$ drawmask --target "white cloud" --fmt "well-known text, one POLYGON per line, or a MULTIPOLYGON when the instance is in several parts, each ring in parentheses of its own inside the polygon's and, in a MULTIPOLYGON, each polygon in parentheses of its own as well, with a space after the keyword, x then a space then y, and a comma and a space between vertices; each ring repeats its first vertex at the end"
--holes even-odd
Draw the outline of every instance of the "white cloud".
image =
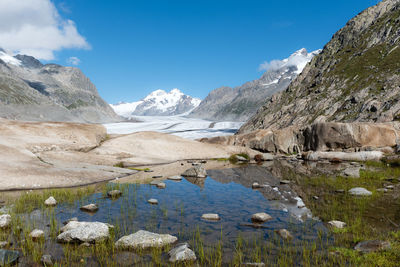
POLYGON ((80 64, 81 60, 79 58, 75 57, 71 57, 67 59, 67 63, 70 64, 75 65, 75 66, 80 64))
POLYGON ((310 53, 308 53, 306 49, 302 48, 294 53, 288 58, 281 60, 277 60, 267 61, 263 63, 259 66, 259 70, 262 71, 272 70, 277 70, 283 67, 296 66, 298 70, 297 72, 300 73, 306 65, 313 57, 321 52, 321 50, 317 50, 310 53))
POLYGON ((40 59, 49 60, 54 59, 54 52, 67 48, 88 49, 91 47, 84 37, 80 35, 74 22, 70 20, 62 18, 55 6, 50 0, 0 0, 0 47, 13 52, 30 55, 40 59))

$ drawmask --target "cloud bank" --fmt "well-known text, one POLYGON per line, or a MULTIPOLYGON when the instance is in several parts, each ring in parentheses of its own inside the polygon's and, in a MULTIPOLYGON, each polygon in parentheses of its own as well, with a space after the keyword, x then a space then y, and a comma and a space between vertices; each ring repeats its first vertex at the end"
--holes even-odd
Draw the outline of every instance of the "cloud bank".
POLYGON ((55 6, 50 0, 0 0, 0 47, 15 53, 25 54, 33 56, 39 59, 48 60, 54 59, 54 52, 59 50, 71 48, 82 49, 88 49, 91 47, 86 40, 78 31, 74 22, 70 20, 62 18, 55 6))

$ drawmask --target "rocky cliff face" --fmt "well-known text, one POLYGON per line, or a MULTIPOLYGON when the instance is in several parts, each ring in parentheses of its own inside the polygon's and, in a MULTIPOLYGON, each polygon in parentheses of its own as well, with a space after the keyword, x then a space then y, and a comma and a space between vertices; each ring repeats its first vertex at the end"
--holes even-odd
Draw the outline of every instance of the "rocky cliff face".
POLYGON ((374 6, 369 8, 351 20, 340 30, 335 34, 319 55, 314 58, 284 92, 279 93, 267 99, 264 104, 250 120, 240 129, 239 133, 244 133, 259 129, 279 129, 294 125, 302 127, 315 122, 333 121, 348 122, 358 121, 363 122, 387 122, 400 119, 400 0, 385 0, 374 6))
POLYGON ((320 51, 308 53, 306 49, 301 49, 293 54, 288 58, 281 61, 279 65, 271 68, 262 75, 260 79, 248 82, 241 86, 235 88, 223 87, 213 90, 189 116, 192 117, 212 120, 229 121, 246 121, 265 103, 265 99, 270 96, 287 88, 291 81, 301 72, 305 65, 315 55, 320 51))
POLYGON ((91 82, 78 68, 66 67, 54 64, 43 65, 40 61, 32 57, 24 55, 11 56, 0 50, 0 117, 11 119, 39 121, 69 121, 99 123, 120 121, 119 117, 99 95, 96 88, 91 82))

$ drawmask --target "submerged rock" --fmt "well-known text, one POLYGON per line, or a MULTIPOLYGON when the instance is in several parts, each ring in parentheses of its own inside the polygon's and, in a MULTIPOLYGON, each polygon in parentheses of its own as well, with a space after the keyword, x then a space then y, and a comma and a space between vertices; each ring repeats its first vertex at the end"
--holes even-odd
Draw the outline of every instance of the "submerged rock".
POLYGON ((11 216, 8 214, 4 214, 0 216, 0 228, 8 228, 11 224, 11 216))
POLYGON ((372 240, 368 241, 364 241, 357 244, 354 249, 360 252, 362 252, 366 253, 379 251, 383 250, 390 249, 391 246, 389 242, 385 241, 377 240, 372 240))
POLYGON ((364 188, 360 187, 355 187, 357 188, 353 188, 349 190, 349 194, 357 196, 371 196, 372 194, 373 193, 364 188))
POLYGON ((122 194, 123 193, 119 190, 114 190, 107 192, 107 196, 110 198, 119 198, 122 194))
POLYGON ((121 237, 115 244, 116 248, 121 249, 144 249, 149 248, 162 247, 166 245, 174 243, 178 240, 177 237, 167 234, 159 234, 146 231, 140 230, 133 234, 121 237))
POLYGON ((346 223, 341 221, 333 220, 331 221, 330 221, 327 223, 331 226, 335 228, 342 229, 345 227, 346 227, 346 223))
POLYGON ((157 205, 158 204, 158 200, 156 199, 149 199, 147 202, 153 205, 157 205))
POLYGON ((19 253, 17 251, 13 251, 9 250, 0 249, 0 266, 9 266, 13 265, 17 262, 19 257, 19 253))
POLYGON ((34 229, 29 235, 34 241, 44 238, 45 235, 43 230, 38 229, 34 229))
POLYGON ((97 205, 98 204, 92 204, 94 203, 90 204, 89 204, 81 207, 80 210, 88 212, 97 212, 99 209, 97 205))
POLYGON ((207 214, 203 214, 201 218, 206 220, 210 220, 215 221, 220 220, 220 218, 218 214, 214 214, 211 213, 207 214))
POLYGON ((44 204, 47 206, 56 206, 57 204, 57 203, 56 199, 52 196, 49 197, 49 198, 45 200, 44 204))
POLYGON ((109 238, 109 227, 107 224, 99 222, 84 222, 72 221, 60 229, 62 233, 57 236, 57 241, 63 243, 82 243, 84 242, 93 243, 105 240, 109 238))
POLYGON ((253 222, 265 222, 273 219, 272 218, 269 214, 262 212, 264 213, 259 213, 253 214, 251 219, 252 219, 253 222))
POLYGON ((207 173, 203 166, 201 164, 200 166, 196 166, 186 170, 182 175, 182 176, 187 177, 206 178, 207 177, 207 173))
POLYGON ((188 243, 182 243, 184 244, 180 244, 176 247, 168 252, 169 258, 170 256, 169 261, 172 262, 190 261, 194 261, 197 259, 195 254, 189 247, 188 243))
POLYGON ((52 256, 50 255, 43 255, 41 258, 41 262, 45 267, 48 266, 53 266, 54 264, 54 260, 52 256))
POLYGON ((293 239, 293 237, 291 233, 286 229, 278 229, 280 230, 276 230, 276 231, 283 239, 288 240, 293 239))

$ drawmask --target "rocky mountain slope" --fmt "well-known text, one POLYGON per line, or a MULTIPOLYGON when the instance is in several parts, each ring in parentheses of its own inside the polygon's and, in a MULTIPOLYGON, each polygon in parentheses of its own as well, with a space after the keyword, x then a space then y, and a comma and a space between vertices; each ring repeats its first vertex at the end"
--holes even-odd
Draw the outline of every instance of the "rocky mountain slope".
POLYGON ((213 90, 209 94, 189 116, 192 117, 213 120, 245 121, 255 114, 258 108, 265 104, 264 100, 268 97, 287 88, 291 81, 302 71, 304 67, 319 51, 308 53, 306 49, 301 49, 293 54, 288 58, 283 60, 276 66, 272 67, 262 75, 260 79, 248 82, 241 86, 235 88, 223 87, 213 90))
POLYGON ((38 121, 66 121, 100 123, 107 122, 115 122, 121 119, 99 95, 96 88, 91 82, 78 68, 66 67, 54 64, 48 64, 44 65, 36 59, 30 56, 22 55, 12 56, 8 54, 3 50, 0 50, 0 117, 11 119, 38 121))
POLYGON ((240 129, 239 133, 245 133, 258 129, 281 129, 292 125, 302 127, 315 122, 335 121, 340 122, 388 122, 400 119, 400 0, 384 0, 376 5, 367 9, 352 19, 340 30, 335 34, 319 55, 314 58, 284 92, 279 93, 270 97, 251 119, 240 129))
POLYGON ((200 104, 201 100, 184 94, 178 89, 173 89, 168 93, 163 90, 157 90, 151 93, 143 99, 139 101, 130 103, 122 103, 116 104, 111 106, 115 111, 118 114, 124 117, 130 117, 135 115, 140 116, 165 116, 178 115, 183 114, 189 112, 195 108, 200 104))

